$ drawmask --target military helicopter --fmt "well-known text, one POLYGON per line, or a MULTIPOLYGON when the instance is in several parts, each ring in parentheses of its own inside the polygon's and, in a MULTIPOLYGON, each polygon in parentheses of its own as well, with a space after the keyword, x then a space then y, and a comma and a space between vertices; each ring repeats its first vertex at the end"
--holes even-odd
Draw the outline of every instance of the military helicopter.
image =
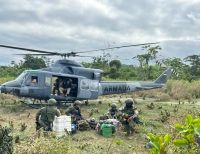
MULTIPOLYGON (((56 61, 51 67, 35 70, 26 70, 14 80, 5 83, 0 86, 0 93, 7 93, 21 97, 30 98, 41 100, 47 100, 53 98, 60 102, 72 102, 76 100, 87 100, 96 99, 100 96, 104 95, 117 94, 132 92, 142 90, 147 90, 164 87, 163 86, 171 75, 173 71, 171 67, 167 68, 155 81, 149 82, 122 82, 112 81, 114 82, 106 81, 101 81, 102 70, 98 69, 85 68, 80 64, 72 60, 66 59, 66 57, 89 57, 87 56, 83 56, 78 54, 84 53, 116 49, 135 46, 140 46, 152 44, 158 44, 156 43, 146 43, 142 44, 136 44, 112 47, 78 52, 71 52, 63 53, 32 49, 20 47, 4 45, 0 45, 0 47, 21 50, 29 51, 30 52, 35 52, 28 55, 44 56, 62 56, 63 59, 56 61)), ((20 55, 26 55, 28 54, 17 54, 20 55)))

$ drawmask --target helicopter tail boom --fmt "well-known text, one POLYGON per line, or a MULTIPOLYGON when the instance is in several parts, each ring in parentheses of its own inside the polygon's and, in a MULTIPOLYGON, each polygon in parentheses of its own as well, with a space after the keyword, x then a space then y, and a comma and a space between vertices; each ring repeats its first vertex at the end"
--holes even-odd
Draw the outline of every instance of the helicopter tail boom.
POLYGON ((159 88, 162 88, 166 82, 169 77, 171 76, 172 72, 173 71, 171 67, 169 68, 167 68, 155 81, 151 82, 110 82, 106 81, 100 82, 101 87, 99 93, 99 95, 102 95, 117 94, 131 92, 143 90, 147 90, 159 88))

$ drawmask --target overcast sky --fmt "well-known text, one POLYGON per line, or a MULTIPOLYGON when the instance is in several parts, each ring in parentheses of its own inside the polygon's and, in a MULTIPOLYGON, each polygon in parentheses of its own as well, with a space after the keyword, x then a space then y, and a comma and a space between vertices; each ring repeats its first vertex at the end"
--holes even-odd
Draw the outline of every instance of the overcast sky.
MULTIPOLYGON (((117 0, 113 1, 109 0, 0 0, 0 44, 12 45, 16 46, 62 52, 78 51, 102 48, 110 46, 115 46, 159 41, 162 48, 160 54, 166 57, 178 57, 183 58, 189 55, 196 54, 200 54, 200 0, 175 0, 171 1, 163 0, 117 0)), ((124 59, 133 57, 144 52, 140 47, 133 47, 109 51, 113 57, 117 56, 124 59)), ((0 65, 8 65, 13 60, 17 61, 23 57, 12 55, 14 53, 25 53, 19 51, 0 48, 0 65)), ((84 54, 94 56, 103 54, 99 51, 94 53, 84 54)), ((77 58, 74 60, 83 61, 89 59, 77 58)), ((124 60, 123 63, 130 63, 130 61, 124 60)))

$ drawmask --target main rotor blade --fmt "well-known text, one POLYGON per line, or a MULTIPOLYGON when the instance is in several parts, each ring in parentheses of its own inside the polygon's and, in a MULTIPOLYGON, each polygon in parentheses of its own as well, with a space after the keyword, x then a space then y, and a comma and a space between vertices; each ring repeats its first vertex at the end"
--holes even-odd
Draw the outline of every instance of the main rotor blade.
POLYGON ((146 45, 157 44, 161 42, 155 42, 153 43, 149 43, 135 44, 128 45, 118 46, 111 47, 98 49, 85 51, 77 52, 75 53, 84 53, 97 51, 101 51, 115 49, 123 48, 135 46, 141 46, 146 45))
POLYGON ((53 54, 59 55, 59 53, 58 52, 54 52, 42 50, 39 50, 27 48, 12 46, 4 45, 0 45, 0 47, 13 49, 20 50, 28 51, 40 53, 53 54))
MULTIPOLYGON (((45 57, 45 53, 47 57, 48 56, 59 55, 64 57, 68 57, 72 56, 73 57, 77 56, 82 57, 76 54, 80 53, 84 53, 98 51, 102 51, 106 50, 117 49, 129 47, 136 46, 148 45, 153 44, 157 44, 160 42, 156 42, 152 43, 148 43, 136 44, 127 45, 117 46, 105 48, 98 49, 85 51, 75 52, 68 52, 64 53, 54 52, 42 50, 33 49, 20 47, 5 45, 0 44, 0 47, 14 49, 18 50, 31 51, 29 52, 43 53, 43 54, 28 54, 31 55, 42 55, 44 54, 45 57)), ((29 55, 27 54, 16 54, 19 55, 29 55)), ((84 57, 88 57, 90 56, 86 56, 84 57)))
POLYGON ((86 57, 93 58, 95 56, 88 56, 76 55, 76 57, 86 57))
POLYGON ((26 55, 39 56, 53 56, 58 54, 30 54, 26 53, 28 54, 12 54, 15 55, 26 55))

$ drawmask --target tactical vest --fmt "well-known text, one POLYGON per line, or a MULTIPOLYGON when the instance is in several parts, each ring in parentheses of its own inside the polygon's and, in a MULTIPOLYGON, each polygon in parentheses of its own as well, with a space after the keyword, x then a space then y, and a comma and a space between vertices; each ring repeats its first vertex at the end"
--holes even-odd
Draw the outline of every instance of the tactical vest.
POLYGON ((133 108, 124 108, 123 110, 124 114, 125 112, 129 117, 135 114, 135 112, 133 108))
POLYGON ((113 116, 119 111, 116 109, 112 109, 112 107, 109 111, 112 117, 113 116))
POLYGON ((55 117, 57 114, 57 110, 55 108, 51 107, 47 107, 43 108, 41 112, 41 117, 39 118, 43 121, 49 122, 52 123, 53 122, 55 117))

